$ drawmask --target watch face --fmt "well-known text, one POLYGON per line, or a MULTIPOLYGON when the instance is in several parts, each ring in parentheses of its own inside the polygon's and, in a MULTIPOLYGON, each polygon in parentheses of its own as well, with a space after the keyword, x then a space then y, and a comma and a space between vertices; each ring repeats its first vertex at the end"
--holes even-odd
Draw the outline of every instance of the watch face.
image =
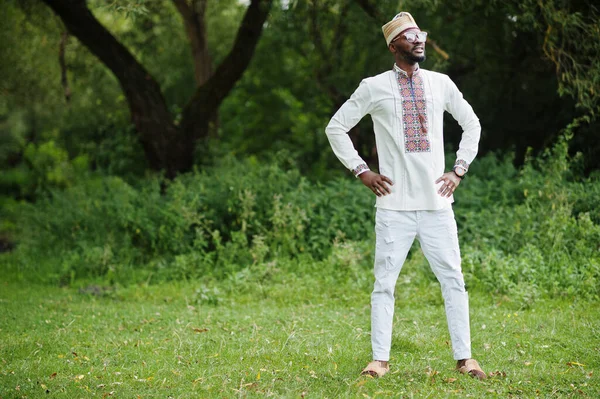
POLYGON ((454 172, 459 176, 463 177, 465 173, 465 169, 459 166, 458 166, 454 168, 454 172))

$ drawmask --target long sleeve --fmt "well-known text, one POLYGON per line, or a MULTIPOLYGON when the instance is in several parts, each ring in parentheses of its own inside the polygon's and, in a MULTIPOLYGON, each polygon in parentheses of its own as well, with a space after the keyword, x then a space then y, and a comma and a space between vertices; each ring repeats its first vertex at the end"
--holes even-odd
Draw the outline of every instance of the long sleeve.
POLYGON ((461 165, 466 171, 472 162, 477 154, 481 131, 481 126, 479 120, 468 102, 464 99, 462 94, 451 79, 447 77, 448 83, 446 89, 446 105, 445 110, 450 113, 463 129, 462 137, 460 142, 455 165, 461 165))
POLYGON ((328 139, 334 153, 344 166, 350 170, 356 175, 368 170, 368 166, 355 149, 348 133, 366 114, 370 113, 373 104, 367 81, 363 80, 359 86, 349 99, 344 103, 331 119, 325 130, 328 139))

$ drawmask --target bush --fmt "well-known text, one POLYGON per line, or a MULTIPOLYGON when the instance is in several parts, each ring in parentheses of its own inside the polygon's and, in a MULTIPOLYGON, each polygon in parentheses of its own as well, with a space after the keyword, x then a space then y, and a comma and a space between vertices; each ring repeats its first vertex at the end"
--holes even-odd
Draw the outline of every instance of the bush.
POLYGON ((482 182, 479 175, 460 194, 460 198, 468 197, 472 200, 464 209, 458 206, 457 213, 464 250, 464 269, 469 279, 482 288, 494 292, 507 294, 516 292, 533 296, 543 294, 556 295, 577 295, 593 297, 600 295, 600 225, 592 219, 597 217, 599 197, 592 197, 587 193, 600 191, 600 181, 590 179, 582 182, 574 181, 570 171, 567 140, 562 139, 555 147, 536 159, 530 159, 520 172, 505 163, 501 170, 494 171, 501 177, 482 182), (473 206, 473 197, 477 197, 482 191, 482 186, 489 186, 492 193, 500 187, 508 185, 512 180, 512 188, 506 187, 502 188, 503 195, 495 202, 488 197, 481 202, 482 207, 473 206), (512 193, 508 198, 505 193, 512 193))
POLYGON ((226 159, 220 165, 206 171, 189 173, 171 181, 156 177, 142 181, 135 187, 116 177, 95 177, 62 190, 53 190, 34 204, 24 202, 14 212, 19 227, 17 248, 11 256, 18 266, 18 275, 32 279, 68 283, 80 278, 107 278, 112 281, 152 279, 194 278, 207 275, 222 276, 253 264, 280 257, 296 257, 303 254, 322 259, 329 253, 334 238, 361 239, 370 236, 373 199, 365 189, 344 179, 322 184, 312 184, 295 170, 284 170, 278 163, 261 164, 252 159, 241 161, 226 159))
MULTIPOLYGON (((49 196, 33 204, 12 205, 10 210, 20 234, 17 250, 5 258, 22 278, 68 283, 81 279, 104 279, 110 282, 155 281, 204 277, 231 278, 276 261, 299 259, 308 273, 313 265, 330 264, 342 274, 336 278, 360 280, 358 276, 370 268, 372 257, 374 198, 368 190, 351 178, 334 179, 324 183, 312 183, 281 161, 262 163, 253 158, 241 160, 226 157, 217 166, 189 173, 170 181, 157 177, 141 180, 136 187, 116 177, 97 177, 78 182, 62 190, 54 189, 49 196)), ((462 245, 464 269, 469 287, 504 294, 514 294, 523 299, 544 295, 575 295, 594 297, 600 295, 600 227, 598 223, 598 197, 591 194, 600 192, 600 182, 597 178, 580 181, 571 176, 566 141, 560 141, 553 150, 536 159, 530 159, 520 171, 514 168, 510 157, 487 156, 478 161, 457 193, 456 213, 462 245)))
POLYGON ((86 155, 80 155, 71 160, 65 149, 52 140, 38 144, 30 143, 23 149, 23 162, 14 167, 5 169, 0 176, 0 186, 4 193, 10 193, 13 197, 28 198, 33 198, 37 195, 41 195, 52 189, 72 186, 85 175, 88 169, 88 159, 86 155))

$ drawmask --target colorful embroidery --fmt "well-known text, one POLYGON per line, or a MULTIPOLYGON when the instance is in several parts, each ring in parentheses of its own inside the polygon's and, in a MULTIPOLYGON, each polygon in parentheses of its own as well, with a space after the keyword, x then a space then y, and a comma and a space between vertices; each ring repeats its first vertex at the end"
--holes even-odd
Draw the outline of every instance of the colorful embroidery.
POLYGON ((465 171, 468 171, 469 165, 467 162, 461 159, 457 159, 455 163, 455 167, 458 166, 459 166, 465 169, 465 171))
POLYGON ((370 170, 367 164, 361 164, 352 170, 352 171, 356 177, 362 172, 370 170))
POLYGON ((426 109, 425 93, 423 80, 418 70, 413 73, 412 80, 408 77, 404 71, 395 66, 397 77, 402 98, 402 104, 405 145, 405 152, 409 153, 414 152, 431 152, 431 147, 428 135, 428 123, 426 109))

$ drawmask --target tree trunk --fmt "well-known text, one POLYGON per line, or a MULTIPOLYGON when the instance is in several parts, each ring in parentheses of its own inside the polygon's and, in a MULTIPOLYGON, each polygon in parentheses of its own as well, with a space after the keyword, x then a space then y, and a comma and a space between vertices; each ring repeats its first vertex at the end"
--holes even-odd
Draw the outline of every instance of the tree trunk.
MULTIPOLYGON (((157 170, 164 169, 169 177, 191 169, 196 142, 208 135, 209 121, 214 117, 222 101, 229 93, 248 66, 261 33, 273 0, 253 0, 247 9, 231 51, 213 75, 196 89, 196 93, 184 109, 181 126, 176 128, 158 83, 127 49, 98 22, 87 7, 85 0, 42 0, 59 16, 72 35, 76 37, 111 70, 118 80, 128 101, 132 120, 136 128, 150 166, 157 170)), ((205 5, 205 0, 195 0, 199 6, 205 5)), ((197 34, 204 35, 203 31, 197 34)))
POLYGON ((98 22, 87 7, 84 0, 42 0, 58 14, 71 33, 76 37, 111 70, 118 80, 128 101, 132 120, 139 134, 147 158, 151 167, 156 170, 165 169, 169 175, 173 175, 175 171, 190 169, 192 162, 191 155, 188 150, 190 143, 184 143, 177 129, 173 123, 165 101, 157 82, 142 65, 138 63, 128 50, 98 22))

